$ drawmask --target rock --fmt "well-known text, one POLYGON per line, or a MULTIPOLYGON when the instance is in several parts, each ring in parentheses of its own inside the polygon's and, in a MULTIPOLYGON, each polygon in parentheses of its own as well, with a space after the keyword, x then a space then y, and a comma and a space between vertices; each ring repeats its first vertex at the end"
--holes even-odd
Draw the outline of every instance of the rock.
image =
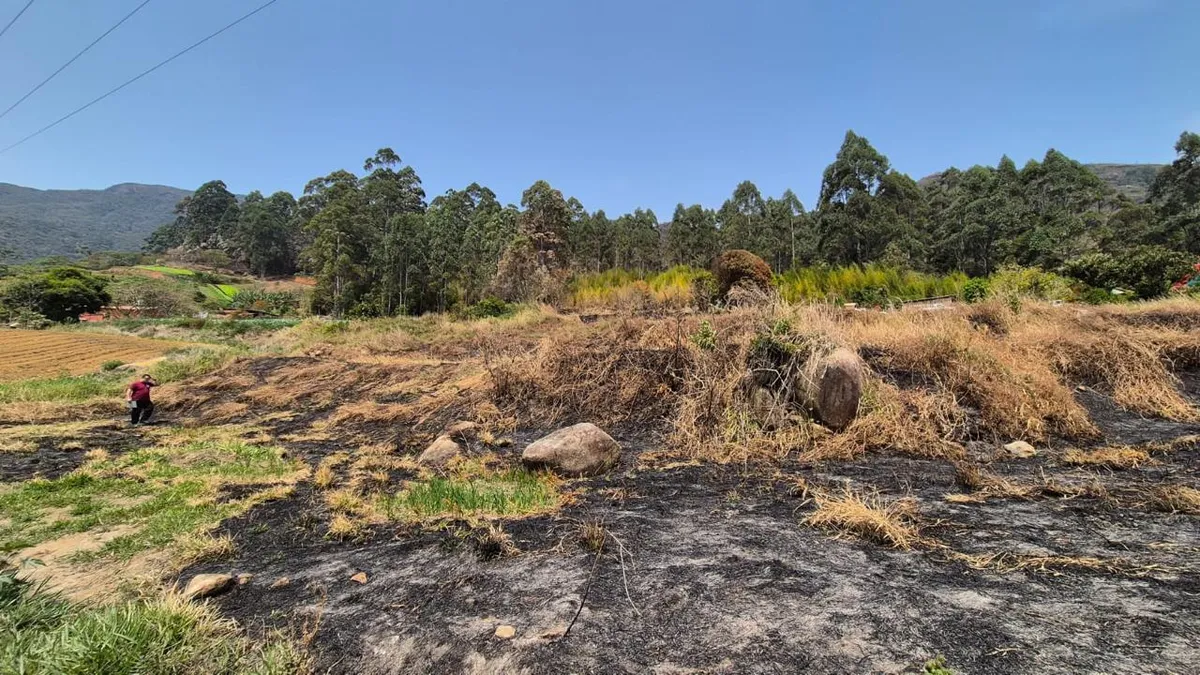
POLYGON ((582 423, 558 430, 527 446, 522 454, 522 459, 526 464, 537 467, 543 466, 565 475, 593 475, 601 473, 613 467, 620 458, 620 445, 601 429, 590 423, 582 423))
POLYGON ((244 585, 249 583, 254 577, 254 575, 247 573, 242 573, 237 575, 236 576, 236 583, 239 585, 244 585))
POLYGON ((797 388, 805 405, 820 422, 835 430, 844 428, 856 417, 863 388, 863 365, 857 354, 846 348, 837 348, 827 354, 811 357, 802 370, 802 379, 797 388))
POLYGON ((516 632, 515 627, 508 625, 499 625, 495 631, 495 637, 502 639, 510 639, 514 637, 516 632))
POLYGON ((444 429, 442 435, 459 442, 464 442, 473 439, 478 433, 478 426, 475 422, 461 420, 451 424, 444 429))
POLYGON ((420 464, 438 466, 445 466, 453 459, 464 454, 462 446, 448 435, 441 435, 422 452, 416 461, 420 464))
POLYGON ((786 409, 778 401, 773 393, 765 387, 755 384, 750 384, 746 394, 746 400, 754 420, 766 431, 774 430, 783 426, 786 419, 786 409))
POLYGON ((235 585, 235 578, 229 574, 200 574, 193 577, 188 583, 183 592, 184 597, 188 599, 196 599, 214 596, 227 591, 235 585))
POLYGON ((359 584, 364 584, 368 582, 368 577, 366 573, 360 571, 350 577, 350 580, 355 582, 359 584))
POLYGON ((1016 458, 1027 458, 1034 457, 1037 453, 1036 449, 1030 444, 1024 441, 1019 440, 1006 444, 1004 447, 1005 452, 1010 456, 1016 458))
POLYGON ((277 589, 282 588, 287 586, 291 583, 289 577, 280 577, 273 582, 269 587, 271 589, 277 589))

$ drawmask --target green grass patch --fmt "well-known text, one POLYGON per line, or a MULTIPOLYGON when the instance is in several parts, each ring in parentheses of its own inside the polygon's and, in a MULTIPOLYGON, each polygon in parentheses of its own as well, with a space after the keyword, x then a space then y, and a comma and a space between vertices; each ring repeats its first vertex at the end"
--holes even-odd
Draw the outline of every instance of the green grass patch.
POLYGON ((0 568, 0 675, 44 673, 67 675, 138 673, 150 675, 184 673, 243 673, 284 674, 308 672, 309 660, 295 644, 276 633, 257 644, 240 635, 232 622, 220 618, 211 606, 187 602, 175 596, 100 606, 83 606, 72 603, 42 586, 18 580, 11 568, 0 568))
POLYGON ((192 270, 181 268, 157 265, 139 265, 134 268, 175 276, 181 276, 185 277, 194 276, 196 273, 192 270))
POLYGON ((556 508, 561 502, 558 479, 550 474, 530 472, 521 468, 496 472, 485 471, 478 475, 464 475, 409 482, 402 491, 383 497, 382 509, 389 519, 399 520, 444 517, 519 516, 545 512, 556 508))
POLYGON ((206 284, 199 286, 199 291, 206 299, 217 303, 224 306, 232 302, 238 291, 238 287, 228 284, 206 284))
POLYGON ((0 550, 17 550, 72 533, 106 529, 119 525, 136 527, 132 532, 113 538, 96 551, 82 552, 73 557, 77 562, 107 557, 128 558, 141 551, 165 546, 184 535, 213 525, 240 512, 255 499, 253 492, 239 499, 217 502, 218 487, 225 484, 271 486, 289 482, 304 465, 298 460, 285 460, 281 448, 236 442, 197 442, 176 448, 151 448, 93 462, 80 471, 52 480, 37 479, 5 487, 0 493, 0 513, 5 513, 9 521, 0 528, 0 550))

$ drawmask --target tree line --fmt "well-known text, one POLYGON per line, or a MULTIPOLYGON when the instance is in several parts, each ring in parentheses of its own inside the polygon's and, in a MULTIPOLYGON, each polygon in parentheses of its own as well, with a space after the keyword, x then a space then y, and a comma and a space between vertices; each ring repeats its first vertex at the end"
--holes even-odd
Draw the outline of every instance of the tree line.
POLYGON ((651 210, 640 209, 612 218, 539 180, 523 192, 520 205, 501 204, 492 190, 475 183, 427 200, 419 175, 388 147, 364 161, 362 176, 342 169, 309 181, 299 199, 284 191, 266 197, 255 191, 240 200, 220 181, 210 181, 177 205, 175 221, 159 229, 146 242, 147 251, 219 251, 257 275, 281 275, 301 271, 315 276, 314 312, 368 316, 443 310, 494 295, 517 301, 547 295, 571 273, 625 269, 650 271, 676 265, 706 266, 721 249, 747 249, 765 259, 777 272, 805 266, 877 263, 902 269, 984 276, 1007 264, 1073 270, 1117 265, 1123 257, 1136 256, 1148 266, 1169 264, 1173 270, 1200 254, 1200 134, 1184 132, 1175 146, 1177 158, 1157 174, 1144 204, 1120 195, 1085 166, 1054 150, 1020 168, 1006 156, 994 167, 952 168, 918 182, 898 171, 863 137, 848 131, 834 161, 825 169, 817 204, 808 211, 792 191, 766 198, 751 181, 742 182, 718 209, 680 203, 665 223, 651 210))

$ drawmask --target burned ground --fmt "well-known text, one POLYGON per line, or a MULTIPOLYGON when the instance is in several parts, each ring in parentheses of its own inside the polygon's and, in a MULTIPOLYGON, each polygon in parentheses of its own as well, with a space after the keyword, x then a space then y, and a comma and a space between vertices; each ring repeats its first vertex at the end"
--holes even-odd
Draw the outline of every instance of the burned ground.
MULTIPOLYGON (((257 488, 225 475, 206 496, 233 515, 203 534, 206 554, 161 576, 168 587, 203 572, 250 574, 249 581, 211 602, 257 637, 281 628, 312 650, 316 672, 408 673, 713 672, 917 672, 939 653, 956 673, 1188 672, 1200 658, 1200 527, 1200 418, 1194 316, 1170 320, 1062 308, 992 309, 988 324, 953 314, 912 317, 811 308, 776 317, 749 312, 712 315, 716 346, 702 349, 689 339, 700 319, 607 317, 588 324, 557 315, 489 328, 455 325, 413 332, 320 326, 162 392, 170 429, 127 432, 114 428, 77 445, 41 440, 32 455, 71 471, 94 444, 114 453, 150 447, 161 459, 204 441, 226 455, 258 461, 257 488), (792 414, 770 430, 737 397, 751 343, 785 334, 797 340, 819 335, 856 349, 870 370, 858 421, 836 434, 792 414), (618 467, 602 477, 547 481, 557 499, 500 514, 483 510, 420 514, 393 509, 402 494, 440 482, 482 489, 520 469, 520 450, 547 432, 576 421, 599 421, 624 448, 618 467), (431 469, 415 462, 422 449, 455 420, 475 421, 479 432, 463 442, 466 468, 431 469), (1010 440, 1028 440, 1037 454, 1023 457, 1003 449, 1010 440), (1134 350, 1129 364, 1094 363, 1134 350)), ((207 471, 204 464, 181 459, 178 470, 207 471)))
POLYGON ((319 665, 333 672, 899 672, 941 652, 962 672, 1132 672, 1148 664, 1165 671, 1185 672, 1198 656, 1193 640, 1200 629, 1200 571, 1194 565, 1200 534, 1179 515, 1109 509, 1093 500, 1044 498, 965 505, 943 501, 956 487, 945 462, 896 457, 856 464, 838 463, 787 472, 824 485, 845 481, 919 499, 928 534, 959 554, 1012 556, 1012 562, 1057 556, 1061 567, 1007 569, 1003 560, 974 567, 938 548, 903 553, 853 539, 836 539, 798 524, 810 507, 793 482, 709 467, 633 472, 583 483, 584 497, 559 515, 507 523, 519 555, 486 559, 454 523, 441 532, 377 527, 363 542, 335 543, 318 538, 321 506, 304 493, 259 508, 224 526, 238 543, 238 557, 186 571, 233 570, 255 574, 254 581, 219 601, 223 610, 249 626, 314 625, 319 665), (598 520, 610 534, 599 557, 579 544, 579 523, 598 520), (1118 571, 1073 567, 1074 560, 1130 561, 1118 571), (493 637, 497 625, 513 625, 518 631, 512 642, 493 637), (367 573, 367 584, 350 581, 357 572, 367 573))

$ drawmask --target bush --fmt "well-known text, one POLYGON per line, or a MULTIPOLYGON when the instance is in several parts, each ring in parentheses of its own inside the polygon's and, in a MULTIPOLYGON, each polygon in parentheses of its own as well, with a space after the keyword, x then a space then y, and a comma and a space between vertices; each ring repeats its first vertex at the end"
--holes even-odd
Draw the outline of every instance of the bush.
POLYGON ((516 307, 500 299, 493 296, 488 296, 467 308, 465 313, 467 317, 473 319, 501 317, 509 316, 515 312, 516 307))
POLYGON ((691 289, 694 301, 698 310, 703 311, 709 310, 718 297, 718 285, 715 277, 711 272, 703 271, 694 276, 691 282, 691 289))
POLYGON ((7 307, 10 313, 26 310, 40 314, 52 321, 58 322, 78 319, 82 313, 96 311, 112 300, 106 289, 105 281, 83 270, 61 266, 45 272, 32 273, 5 280, 0 287, 0 306, 7 307))
POLYGON ((887 287, 881 286, 860 289, 852 293, 850 299, 859 306, 885 309, 892 307, 895 303, 890 297, 887 287))
POLYGON ((743 282, 764 291, 769 290, 772 279, 772 272, 770 267, 763 259, 748 251, 742 250, 729 250, 720 254, 714 262, 713 273, 718 285, 718 297, 724 297, 734 285, 743 282))
POLYGON ((989 294, 989 284, 986 278, 972 278, 963 286, 962 295, 962 300, 970 304, 974 304, 985 300, 989 294))
POLYGON ((101 364, 101 370, 105 372, 113 371, 123 366, 124 362, 120 360, 108 360, 101 364))
POLYGON ((1070 300, 1074 298, 1071 281, 1065 277, 1036 268, 1006 267, 994 273, 988 280, 990 295, 1012 301, 1021 297, 1026 297, 1042 300, 1070 300))
MULTIPOLYGON (((1191 255, 1157 246, 1139 246, 1118 256, 1105 253, 1096 253, 1078 257, 1065 263, 1062 268, 1062 273, 1091 287, 1110 291, 1115 288, 1132 290, 1140 299, 1152 299, 1166 294, 1173 283, 1191 272, 1194 260, 1191 255)), ((1091 294, 1090 299, 1099 299, 1098 294, 1091 294)))

